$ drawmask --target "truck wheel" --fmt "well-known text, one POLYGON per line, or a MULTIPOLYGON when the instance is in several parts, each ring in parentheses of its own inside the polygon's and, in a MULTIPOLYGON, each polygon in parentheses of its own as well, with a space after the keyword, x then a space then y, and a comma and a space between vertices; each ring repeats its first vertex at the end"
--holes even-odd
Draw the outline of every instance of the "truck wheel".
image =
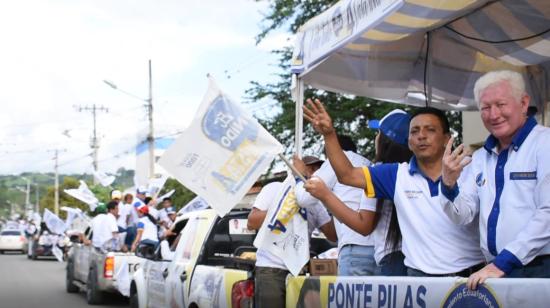
POLYGON ((139 303, 138 294, 139 293, 135 292, 131 294, 129 301, 129 306, 132 308, 139 308, 139 303))
POLYGON ((88 275, 87 283, 86 284, 87 289, 86 290, 86 295, 87 303, 91 305, 98 305, 102 303, 103 301, 103 295, 104 295, 102 291, 98 289, 97 278, 97 270, 94 266, 90 271, 88 275))
POLYGON ((66 272, 66 291, 69 293, 77 293, 79 290, 78 286, 77 286, 73 283, 74 279, 74 268, 73 263, 71 260, 67 263, 66 272))
POLYGON ((0 250, 0 254, 4 254, 4 251, 0 250))

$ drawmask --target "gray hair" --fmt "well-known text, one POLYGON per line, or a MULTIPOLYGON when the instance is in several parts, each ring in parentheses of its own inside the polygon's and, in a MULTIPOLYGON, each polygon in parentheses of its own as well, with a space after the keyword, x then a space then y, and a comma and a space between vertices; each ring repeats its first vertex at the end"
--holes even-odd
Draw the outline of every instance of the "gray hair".
POLYGON ((524 80, 521 74, 513 71, 507 70, 500 70, 496 71, 492 71, 485 74, 477 80, 474 86, 474 97, 479 109, 480 105, 480 101, 479 100, 482 92, 488 87, 495 84, 505 81, 509 83, 512 93, 515 99, 519 102, 523 96, 526 93, 524 80))

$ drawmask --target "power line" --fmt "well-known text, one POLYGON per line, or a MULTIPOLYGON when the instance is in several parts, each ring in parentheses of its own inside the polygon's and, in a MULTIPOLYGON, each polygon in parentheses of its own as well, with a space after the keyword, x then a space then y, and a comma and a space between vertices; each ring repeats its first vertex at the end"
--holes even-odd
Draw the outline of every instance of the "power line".
POLYGON ((91 112, 93 116, 93 136, 91 142, 91 147, 93 151, 93 166, 95 171, 97 172, 98 170, 98 156, 99 142, 97 137, 96 122, 96 117, 97 111, 103 111, 107 113, 108 113, 108 109, 102 106, 98 107, 94 104, 93 103, 92 107, 84 106, 86 107, 79 107, 75 106, 76 109, 81 112, 84 111, 91 111, 91 112))

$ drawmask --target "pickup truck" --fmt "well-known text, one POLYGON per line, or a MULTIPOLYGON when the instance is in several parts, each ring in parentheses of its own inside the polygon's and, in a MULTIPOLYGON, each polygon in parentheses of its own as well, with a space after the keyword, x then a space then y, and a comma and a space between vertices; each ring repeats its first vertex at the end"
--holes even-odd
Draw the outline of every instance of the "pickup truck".
MULTIPOLYGON (((81 243, 77 241, 69 250, 66 269, 66 291, 69 293, 75 293, 81 290, 86 291, 86 297, 88 304, 93 305, 101 304, 104 300, 105 293, 118 293, 115 276, 121 265, 126 262, 128 265, 130 276, 139 266, 140 259, 132 253, 105 251, 94 246, 81 243)), ((92 233, 89 227, 83 235, 91 240, 92 233)))
POLYGON ((204 209, 179 216, 171 230, 178 235, 168 239, 167 252, 162 249, 163 243, 154 251, 140 245, 137 250, 137 255, 145 259, 133 276, 130 288, 130 307, 251 307, 254 284, 252 274, 255 261, 247 257, 255 251, 253 244, 255 233, 246 228, 249 209, 236 209, 221 218, 211 209, 204 209))

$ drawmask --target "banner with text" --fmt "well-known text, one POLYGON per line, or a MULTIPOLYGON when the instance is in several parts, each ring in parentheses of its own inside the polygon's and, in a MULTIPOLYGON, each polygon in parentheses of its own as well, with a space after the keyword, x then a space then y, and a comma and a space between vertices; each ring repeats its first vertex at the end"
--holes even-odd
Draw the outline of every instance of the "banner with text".
POLYGON ((550 279, 536 279, 532 278, 522 279, 490 279, 475 290, 468 290, 465 284, 467 278, 453 277, 438 278, 432 277, 384 277, 380 276, 358 277, 329 276, 311 277, 292 277, 287 281, 286 302, 286 307, 412 307, 440 307, 444 308, 459 307, 493 308, 502 307, 546 307, 550 301, 550 279))
POLYGON ((212 78, 209 78, 209 88, 197 113, 192 123, 163 155, 159 161, 160 165, 186 187, 206 200, 208 204, 222 216, 232 209, 243 197, 256 180, 267 168, 277 154, 283 151, 282 145, 263 128, 244 108, 227 97, 218 87, 212 78))

